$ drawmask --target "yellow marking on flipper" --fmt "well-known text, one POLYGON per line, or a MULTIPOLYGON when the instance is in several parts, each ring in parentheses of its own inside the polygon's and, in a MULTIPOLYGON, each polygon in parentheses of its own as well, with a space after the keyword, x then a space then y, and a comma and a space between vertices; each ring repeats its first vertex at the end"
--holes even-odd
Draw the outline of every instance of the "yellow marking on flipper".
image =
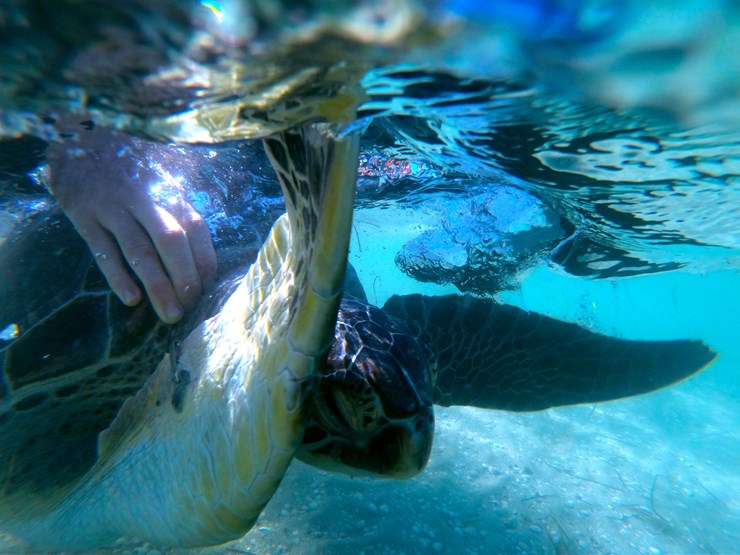
POLYGON ((233 478, 233 474, 234 470, 230 442, 220 422, 214 432, 217 436, 211 451, 217 488, 221 499, 228 499, 232 496, 233 478))
MULTIPOLYGON (((233 510, 236 514, 252 522, 254 522, 264 506, 268 502, 257 498, 257 495, 240 495, 237 493, 230 503, 233 510)), ((250 493, 252 490, 252 483, 250 483, 250 493)))
POLYGON ((254 457, 256 452, 252 435, 249 431, 252 419, 253 421, 252 412, 245 410, 240 416, 240 418, 235 422, 233 455, 235 463, 235 471, 236 477, 242 489, 247 489, 251 484, 255 477, 256 473, 254 457))
POLYGON ((349 233, 343 233, 351 227, 354 199, 354 195, 341 194, 346 182, 354 180, 357 174, 359 142, 348 138, 335 143, 326 177, 326 186, 321 208, 322 216, 316 229, 316 246, 309 267, 309 279, 318 294, 326 297, 336 295, 336 287, 342 288, 346 264, 346 257, 337 254, 347 252, 349 244, 349 233), (341 245, 329 247, 332 243, 326 239, 332 237, 346 237, 341 245))
POLYGON ((299 404, 300 398, 299 389, 302 385, 290 379, 285 380, 279 380, 273 385, 271 402, 272 406, 272 414, 279 414, 287 410, 287 421, 282 421, 276 418, 271 419, 271 427, 270 434, 273 439, 273 444, 277 449, 290 450, 296 447, 294 438, 299 434, 302 424, 299 404))
MULTIPOLYGON (((323 298, 310 288, 304 292, 304 301, 291 323, 289 330, 291 348, 307 356, 319 356, 324 353, 328 346, 327 342, 332 340, 333 336, 327 337, 326 331, 327 327, 331 328, 333 321, 336 317, 335 309, 340 301, 340 297, 323 298)), ((306 375, 304 370, 302 378, 306 375)))
MULTIPOLYGON (((325 179, 325 189, 321 201, 321 218, 318 222, 314 243, 314 251, 307 270, 307 286, 304 290, 302 303, 297 307, 289 329, 291 347, 309 356, 321 356, 333 339, 333 325, 340 298, 346 264, 346 257, 337 253, 346 253, 348 247, 354 199, 354 186, 348 191, 346 184, 354 181, 357 170, 359 139, 354 135, 333 141, 325 179)), ((315 135, 309 138, 314 141, 319 140, 315 135)))
POLYGON ((252 416, 251 428, 253 436, 253 443, 255 450, 255 472, 262 473, 265 469, 265 464, 269 458, 269 454, 272 450, 272 442, 270 436, 270 425, 271 415, 268 411, 268 405, 265 397, 268 395, 264 382, 262 382, 259 389, 265 393, 261 395, 251 396, 250 401, 254 401, 251 412, 252 416))
POLYGON ((202 0, 200 3, 200 5, 210 10, 214 15, 219 23, 223 22, 224 17, 224 13, 222 7, 216 2, 210 2, 202 0))
POLYGON ((210 505, 211 505, 219 498, 216 481, 211 465, 206 462, 205 464, 201 464, 198 469, 199 471, 199 484, 200 490, 205 501, 210 505))
POLYGON ((252 517, 247 517, 241 516, 228 508, 222 504, 220 504, 214 509, 213 513, 215 517, 223 527, 231 531, 238 532, 244 530, 246 526, 251 526, 251 524, 255 519, 252 517))
POLYGON ((196 505, 197 509, 197 518, 190 519, 191 525, 197 527, 197 535, 205 541, 200 545, 214 545, 220 543, 224 543, 223 538, 229 536, 233 537, 233 531, 223 526, 221 521, 216 517, 213 511, 213 507, 203 503, 196 505))

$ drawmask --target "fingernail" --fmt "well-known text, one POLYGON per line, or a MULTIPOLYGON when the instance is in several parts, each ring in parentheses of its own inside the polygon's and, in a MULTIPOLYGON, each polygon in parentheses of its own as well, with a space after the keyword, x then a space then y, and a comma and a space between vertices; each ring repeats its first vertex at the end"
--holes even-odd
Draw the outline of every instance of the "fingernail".
POLYGON ((126 305, 132 306, 136 304, 137 299, 137 295, 136 291, 132 290, 127 290, 122 293, 123 301, 126 305))
POLYGON ((175 322, 182 318, 183 314, 183 310, 179 304, 174 302, 172 302, 167 305, 166 310, 166 314, 169 321, 174 323, 175 322))

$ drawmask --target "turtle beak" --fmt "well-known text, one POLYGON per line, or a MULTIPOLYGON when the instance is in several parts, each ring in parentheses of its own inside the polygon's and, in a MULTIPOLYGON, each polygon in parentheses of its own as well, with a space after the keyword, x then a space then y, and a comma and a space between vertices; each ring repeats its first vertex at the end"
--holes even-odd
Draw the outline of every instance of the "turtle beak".
POLYGON ((429 459, 433 442, 434 428, 434 420, 432 410, 420 415, 414 420, 392 425, 381 432, 371 440, 368 446, 366 455, 369 471, 386 477, 398 479, 407 479, 416 475, 424 469, 429 459))
MULTIPOLYGON (((297 455, 301 460, 322 468, 358 476, 362 475, 403 479, 417 475, 426 465, 430 455, 434 432, 434 418, 430 387, 425 380, 427 368, 422 365, 415 374, 398 364, 394 357, 383 357, 384 350, 365 345, 362 349, 354 345, 349 351, 360 353, 351 363, 327 373, 320 378, 307 409, 308 425, 301 448, 297 455)), ((336 354, 335 360, 344 360, 336 354)))
POLYGON ((305 440, 297 456, 305 462, 326 470, 340 472, 354 476, 364 476, 399 479, 407 479, 416 475, 424 469, 429 459, 434 435, 434 422, 433 409, 419 411, 415 418, 387 423, 368 436, 362 438, 354 437, 326 436, 324 431, 317 428, 310 429, 307 435, 313 439, 322 438, 317 441, 305 440))

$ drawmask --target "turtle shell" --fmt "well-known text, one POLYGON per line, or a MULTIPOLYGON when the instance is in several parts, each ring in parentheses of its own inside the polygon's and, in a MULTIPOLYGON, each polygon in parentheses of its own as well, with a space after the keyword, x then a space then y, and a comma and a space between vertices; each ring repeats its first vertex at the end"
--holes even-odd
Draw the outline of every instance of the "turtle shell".
POLYGON ((63 214, 56 207, 35 216, 15 231, 14 235, 0 250, 0 278, 4 300, 0 305, 0 442, 4 446, 0 455, 0 489, 8 496, 18 488, 42 490, 63 485, 86 471, 97 459, 97 435, 108 426, 125 400, 139 389, 156 367, 167 346, 168 328, 160 323, 149 302, 128 308, 111 292, 93 260, 90 251, 63 214))

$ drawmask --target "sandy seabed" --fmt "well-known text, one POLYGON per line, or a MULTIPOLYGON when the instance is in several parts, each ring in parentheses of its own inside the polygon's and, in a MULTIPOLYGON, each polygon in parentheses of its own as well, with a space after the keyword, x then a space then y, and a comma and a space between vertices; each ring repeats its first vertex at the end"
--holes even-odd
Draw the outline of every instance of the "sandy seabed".
POLYGON ((279 491, 246 539, 226 549, 236 553, 375 554, 454 553, 737 553, 740 548, 740 460, 737 404, 698 379, 677 388, 642 398, 591 406, 566 407, 535 414, 512 414, 465 408, 438 409, 436 441, 428 467, 419 477, 403 482, 357 479, 320 472, 300 463, 294 464, 279 491))

